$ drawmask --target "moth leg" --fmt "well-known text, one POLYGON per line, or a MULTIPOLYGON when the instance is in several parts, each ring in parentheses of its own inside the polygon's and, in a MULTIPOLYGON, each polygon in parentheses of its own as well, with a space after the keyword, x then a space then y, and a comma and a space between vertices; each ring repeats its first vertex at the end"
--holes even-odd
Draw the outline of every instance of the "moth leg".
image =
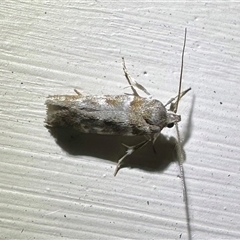
POLYGON ((149 142, 152 140, 150 138, 136 145, 132 146, 129 146, 125 144, 122 145, 125 146, 127 148, 126 153, 121 159, 119 159, 116 167, 114 172, 114 176, 116 176, 121 167, 124 165, 124 161, 127 156, 132 154, 135 151, 142 148, 143 147, 149 142))
POLYGON ((81 96, 82 94, 76 89, 74 89, 74 91, 77 95, 81 96))
POLYGON ((152 137, 151 141, 152 141, 153 152, 156 153, 157 153, 154 145, 155 143, 155 142, 159 136, 161 132, 157 132, 159 133, 155 133, 152 137))
POLYGON ((123 70, 126 78, 132 90, 134 95, 136 96, 140 96, 139 95, 134 87, 135 87, 146 93, 146 94, 151 96, 151 95, 142 85, 138 83, 133 79, 132 78, 128 72, 126 67, 124 58, 122 57, 123 70))
MULTIPOLYGON (((175 109, 176 103, 177 102, 172 102, 178 99, 178 95, 172 98, 164 105, 165 107, 170 104, 171 104, 170 109, 169 110, 173 111, 175 109)), ((181 92, 179 99, 180 100, 187 92, 191 90, 191 88, 190 88, 186 89, 186 90, 181 92)))

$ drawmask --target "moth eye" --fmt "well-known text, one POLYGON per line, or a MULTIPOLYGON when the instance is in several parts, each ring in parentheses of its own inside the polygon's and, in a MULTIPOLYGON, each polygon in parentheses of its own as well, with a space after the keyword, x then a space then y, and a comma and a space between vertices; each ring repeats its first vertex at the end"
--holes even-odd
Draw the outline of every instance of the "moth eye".
POLYGON ((172 128, 174 125, 174 123, 170 123, 166 126, 169 128, 172 128))

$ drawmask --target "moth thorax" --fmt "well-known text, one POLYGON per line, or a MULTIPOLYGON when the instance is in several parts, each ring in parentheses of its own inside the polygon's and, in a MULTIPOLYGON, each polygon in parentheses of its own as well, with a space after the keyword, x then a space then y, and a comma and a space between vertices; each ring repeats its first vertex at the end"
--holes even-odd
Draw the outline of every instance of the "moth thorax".
POLYGON ((154 99, 155 100, 146 101, 145 103, 143 116, 146 121, 147 122, 151 125, 157 126, 161 129, 162 129, 166 126, 167 120, 167 113, 165 108, 163 104, 159 101, 154 99))

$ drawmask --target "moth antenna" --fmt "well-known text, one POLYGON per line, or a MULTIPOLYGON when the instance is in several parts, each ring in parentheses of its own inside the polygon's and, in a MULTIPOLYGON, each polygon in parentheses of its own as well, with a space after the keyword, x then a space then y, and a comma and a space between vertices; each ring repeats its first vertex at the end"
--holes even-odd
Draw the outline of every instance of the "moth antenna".
POLYGON ((183 193, 184 199, 183 199, 185 203, 185 211, 187 222, 188 239, 190 240, 192 239, 191 232, 190 218, 188 198, 186 181, 185 180, 185 174, 183 164, 184 160, 183 151, 181 144, 180 135, 178 125, 176 122, 175 124, 177 135, 177 143, 176 145, 178 158, 178 162, 180 173, 180 175, 182 183, 183 193))
POLYGON ((185 51, 186 41, 187 32, 187 28, 185 28, 185 32, 184 41, 182 53, 181 67, 180 76, 179 86, 178 93, 178 97, 176 102, 176 106, 174 111, 176 114, 178 107, 178 106, 181 96, 182 81, 183 71, 184 55, 185 51))
MULTIPOLYGON (((181 139, 179 130, 178 125, 176 122, 175 124, 177 135, 177 142, 176 146, 177 150, 178 162, 182 184, 183 192, 183 199, 185 203, 185 212, 187 221, 187 225, 188 239, 190 240, 192 239, 191 232, 190 217, 188 205, 188 201, 187 188, 185 179, 184 166, 183 168, 184 156, 183 151, 181 143, 181 139)), ((182 57, 181 66, 180 77, 178 94, 176 104, 174 108, 174 112, 176 113, 177 111, 179 102, 182 96, 181 91, 182 85, 183 67, 184 59, 184 55, 186 43, 187 28, 185 28, 184 45, 183 43, 182 57)), ((190 90, 189 88, 186 92, 190 90)))

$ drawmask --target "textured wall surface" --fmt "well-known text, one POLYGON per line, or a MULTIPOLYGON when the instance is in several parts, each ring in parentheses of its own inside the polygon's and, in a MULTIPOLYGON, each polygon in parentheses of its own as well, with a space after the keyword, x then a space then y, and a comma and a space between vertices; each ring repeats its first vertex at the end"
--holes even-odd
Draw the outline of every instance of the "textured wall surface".
POLYGON ((188 29, 187 42, 184 66, 183 88, 192 87, 192 91, 180 102, 179 112, 182 116, 182 121, 179 125, 182 137, 187 141, 184 147, 186 158, 184 165, 188 190, 191 231, 192 239, 233 239, 240 238, 239 222, 240 176, 239 158, 240 128, 239 116, 240 88, 239 72, 240 60, 239 14, 240 8, 239 3, 192 3, 182 1, 178 3, 125 1, 2 1, 0 8, 0 131, 0 239, 7 239, 109 239, 188 239, 187 226, 179 170, 173 154, 174 149, 168 136, 174 136, 175 129, 164 129, 156 147, 157 154, 153 154, 151 146, 144 148, 131 157, 133 168, 122 168, 115 178, 113 172, 117 161, 125 151, 121 143, 130 143, 138 139, 85 135, 69 131, 59 131, 50 133, 44 126, 46 111, 44 103, 47 96, 55 94, 72 94, 74 88, 89 94, 117 94, 130 93, 122 69, 121 57, 124 55, 129 72, 136 80, 147 88, 152 95, 164 103, 177 94, 184 32, 184 27, 188 29))

